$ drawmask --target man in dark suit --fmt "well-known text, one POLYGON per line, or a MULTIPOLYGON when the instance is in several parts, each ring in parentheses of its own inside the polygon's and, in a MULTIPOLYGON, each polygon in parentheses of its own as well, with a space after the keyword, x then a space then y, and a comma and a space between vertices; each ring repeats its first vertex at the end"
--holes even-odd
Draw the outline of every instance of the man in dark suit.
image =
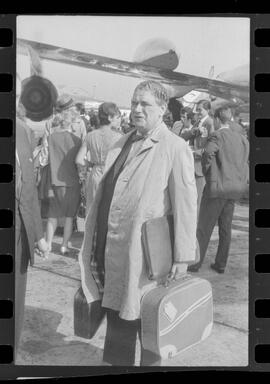
MULTIPOLYGON (((27 277, 27 270, 28 264, 33 265, 34 261, 34 245, 36 241, 39 249, 43 253, 47 251, 47 244, 43 236, 43 231, 34 173, 33 160, 33 136, 29 128, 21 118, 16 118, 16 191, 15 195, 16 199, 15 204, 16 217, 15 228, 15 303, 15 354, 17 350, 23 323, 25 297, 27 277)), ((20 94, 20 80, 17 76, 17 110, 20 94)))
POLYGON ((201 100, 197 105, 196 110, 198 114, 198 120, 190 130, 183 131, 180 136, 186 140, 189 140, 193 150, 194 161, 195 171, 195 177, 198 197, 197 200, 197 207, 198 213, 200 207, 202 195, 205 184, 205 179, 202 171, 202 167, 201 163, 202 153, 207 141, 208 137, 214 130, 213 120, 209 115, 211 108, 211 103, 207 100, 201 100))
POLYGON ((219 226, 219 243, 214 265, 211 263, 211 268, 219 273, 224 273, 229 253, 231 238, 231 227, 233 216, 235 201, 241 197, 247 188, 249 145, 248 140, 238 132, 230 128, 230 124, 228 108, 223 107, 216 110, 214 120, 216 131, 209 137, 202 156, 202 169, 206 179, 206 184, 203 193, 199 215, 197 230, 197 237, 200 248, 200 261, 187 269, 192 272, 197 272, 202 264, 205 256, 212 232, 217 221, 219 226))

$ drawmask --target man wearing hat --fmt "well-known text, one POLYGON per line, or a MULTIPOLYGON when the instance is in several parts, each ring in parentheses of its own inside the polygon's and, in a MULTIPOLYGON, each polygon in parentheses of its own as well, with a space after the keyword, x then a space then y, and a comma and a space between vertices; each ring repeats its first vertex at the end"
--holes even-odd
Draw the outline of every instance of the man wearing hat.
MULTIPOLYGON (((168 98, 167 92, 161 84, 154 81, 146 81, 139 84, 135 89, 131 104, 132 121, 135 128, 116 142, 108 154, 104 173, 86 219, 84 240, 79 258, 81 270, 82 287, 88 302, 98 299, 100 295, 91 271, 90 256, 95 237, 94 255, 100 280, 103 287, 102 306, 106 308, 107 316, 107 330, 105 340, 103 359, 103 364, 132 366, 135 362, 136 337, 141 335, 140 302, 145 291, 157 284, 148 279, 144 258, 141 236, 142 226, 147 220, 173 214, 174 222, 174 257, 170 279, 185 273, 189 262, 194 262, 196 246, 196 226, 197 196, 195 180, 193 155, 187 143, 182 139, 175 136, 166 126, 163 121, 163 116, 167 108, 168 98)), ((150 351, 146 351, 141 346, 141 365, 160 365, 160 357, 150 351)))

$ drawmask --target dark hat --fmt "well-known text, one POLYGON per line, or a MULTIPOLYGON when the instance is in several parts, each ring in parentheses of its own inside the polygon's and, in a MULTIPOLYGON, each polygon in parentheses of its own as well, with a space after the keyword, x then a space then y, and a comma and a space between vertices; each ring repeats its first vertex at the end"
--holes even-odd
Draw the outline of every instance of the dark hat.
POLYGON ((61 94, 63 95, 60 95, 56 103, 56 111, 59 112, 63 111, 75 105, 74 101, 70 95, 66 94, 61 94))
POLYGON ((34 121, 41 121, 48 118, 52 115, 54 106, 58 96, 58 93, 56 88, 51 81, 45 78, 38 76, 34 75, 22 81, 22 91, 20 99, 26 111, 26 117, 34 121))

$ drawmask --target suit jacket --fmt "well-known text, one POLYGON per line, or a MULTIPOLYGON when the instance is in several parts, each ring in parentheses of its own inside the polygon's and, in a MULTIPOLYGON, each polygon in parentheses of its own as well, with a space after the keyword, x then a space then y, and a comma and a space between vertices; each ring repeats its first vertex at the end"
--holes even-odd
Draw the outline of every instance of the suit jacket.
POLYGON ((203 121, 203 123, 197 126, 201 126, 204 130, 203 134, 199 132, 194 136, 191 131, 184 131, 180 136, 186 140, 189 140, 191 145, 193 145, 194 149, 193 156, 194 154, 195 170, 195 175, 198 177, 202 177, 203 175, 202 167, 201 163, 202 155, 203 150, 207 142, 207 140, 209 136, 214 130, 213 119, 208 116, 206 120, 203 121))
MULTIPOLYGON (((32 149, 33 151, 32 138, 33 138, 26 124, 21 119, 16 119, 16 149, 18 154, 21 173, 21 182, 20 188, 16 188, 16 241, 19 238, 22 224, 24 226, 26 231, 28 243, 29 252, 28 256, 32 266, 34 262, 34 242, 40 240, 43 236, 42 222, 40 214, 40 210, 35 182, 32 149)), ((19 183, 19 172, 16 172, 16 187, 19 183)))
POLYGON ((244 128, 239 124, 234 121, 230 121, 229 124, 230 128, 243 135, 246 136, 246 133, 244 128))
POLYGON ((202 166, 206 181, 205 193, 212 198, 220 198, 237 200, 241 197, 247 188, 249 168, 248 166, 249 148, 249 142, 243 135, 229 128, 221 128, 212 134, 209 138, 202 156, 202 166))
MULTIPOLYGON (((175 242, 174 247, 174 259, 183 262, 195 261, 196 237, 197 203, 197 194, 194 173, 194 164, 192 152, 187 143, 182 139, 174 135, 162 122, 147 139, 143 141, 141 147, 134 157, 128 158, 116 184, 109 212, 107 239, 105 253, 105 284, 102 305, 109 308, 120 311, 120 317, 130 321, 140 317, 140 301, 143 294, 150 286, 155 286, 157 282, 151 282, 148 278, 145 265, 141 239, 142 233, 142 224, 149 219, 160 217, 172 212, 174 217, 175 242)), ((82 287, 88 302, 95 300, 100 296, 92 276, 90 266, 90 256, 92 248, 98 206, 102 192, 104 178, 119 154, 131 132, 120 138, 109 152, 106 161, 105 172, 97 190, 94 200, 90 206, 86 220, 84 239, 79 258, 81 273, 82 287)))

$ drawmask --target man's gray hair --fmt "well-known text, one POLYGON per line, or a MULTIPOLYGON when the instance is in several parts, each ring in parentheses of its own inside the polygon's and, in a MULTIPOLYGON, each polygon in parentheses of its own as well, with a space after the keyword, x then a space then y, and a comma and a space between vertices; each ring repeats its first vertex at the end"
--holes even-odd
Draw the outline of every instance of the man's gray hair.
POLYGON ((134 94, 139 91, 147 91, 152 93, 155 98, 158 105, 163 105, 167 106, 169 99, 168 94, 164 86, 160 83, 155 81, 149 80, 145 81, 144 81, 137 85, 137 86, 134 91, 134 94))

